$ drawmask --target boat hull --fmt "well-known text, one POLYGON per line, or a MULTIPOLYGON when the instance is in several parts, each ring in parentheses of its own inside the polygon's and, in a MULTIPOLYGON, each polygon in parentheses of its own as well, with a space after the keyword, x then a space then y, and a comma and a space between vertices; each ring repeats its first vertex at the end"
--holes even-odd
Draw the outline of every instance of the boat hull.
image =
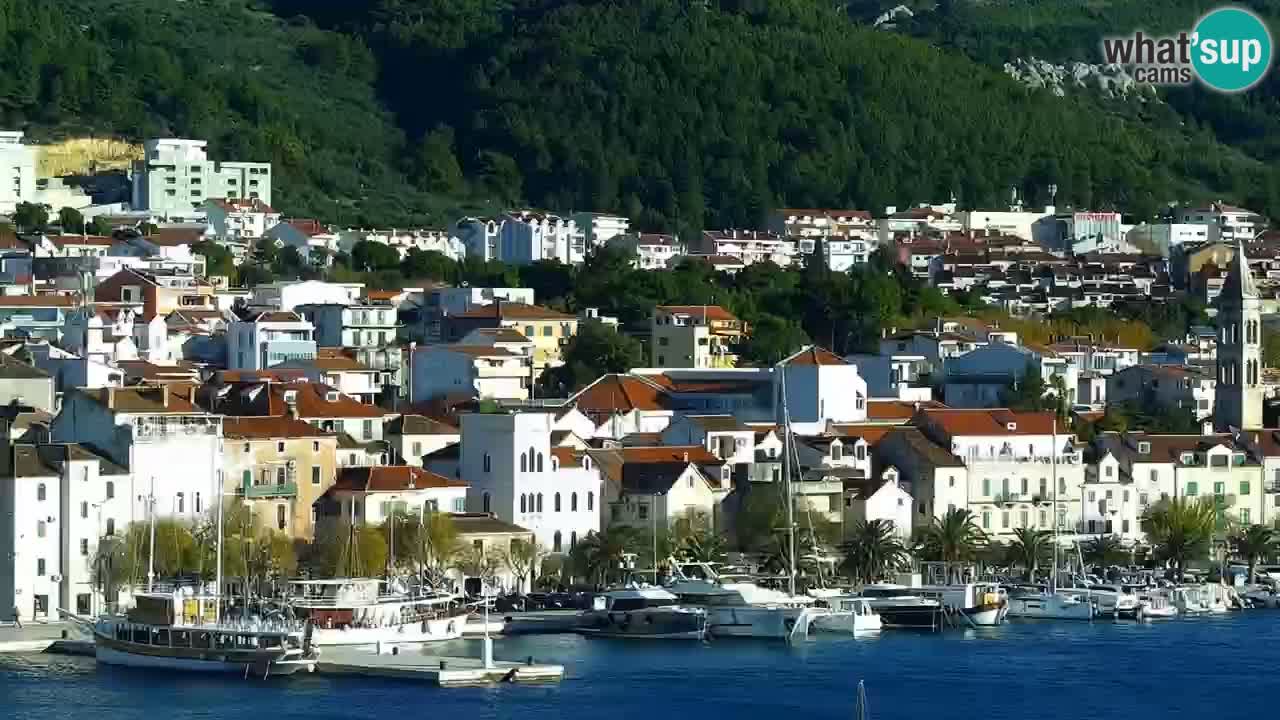
POLYGON ((584 613, 578 630, 581 634, 598 637, 638 639, 670 639, 701 640, 707 635, 707 616, 704 612, 687 609, 656 608, 615 612, 595 610, 584 613))
POLYGON ((1020 596, 1010 597, 1008 601, 1008 617, 1013 619, 1091 620, 1093 616, 1092 604, 1087 602, 1071 601, 1056 595, 1048 594, 1044 595, 1020 596))
POLYGON ((707 608, 708 630, 713 637, 786 639, 807 635, 811 619, 822 613, 813 608, 734 606, 707 608))
POLYGON ((97 662, 109 665, 190 672, 251 674, 258 677, 291 675, 302 670, 314 671, 315 661, 295 660, 246 660, 222 659, 212 655, 203 657, 195 656, 179 656, 160 654, 144 654, 96 643, 95 654, 97 662))
POLYGON ((830 614, 819 616, 813 619, 812 627, 813 631, 848 633, 878 632, 882 629, 883 623, 880 615, 864 615, 842 612, 834 612, 830 614))
POLYGON ((372 627, 358 627, 346 626, 339 628, 315 628, 312 641, 315 646, 334 646, 369 645, 380 643, 424 643, 460 639, 467 624, 467 616, 455 616, 446 618, 424 620, 411 623, 403 623, 372 627))
POLYGON ((1008 606, 1004 603, 990 603, 960 610, 976 626, 996 626, 1003 623, 1008 613, 1008 606))
POLYGON ((880 606, 872 603, 872 607, 881 619, 882 627, 887 628, 920 629, 932 630, 941 627, 943 622, 940 607, 935 606, 912 605, 908 606, 880 606))

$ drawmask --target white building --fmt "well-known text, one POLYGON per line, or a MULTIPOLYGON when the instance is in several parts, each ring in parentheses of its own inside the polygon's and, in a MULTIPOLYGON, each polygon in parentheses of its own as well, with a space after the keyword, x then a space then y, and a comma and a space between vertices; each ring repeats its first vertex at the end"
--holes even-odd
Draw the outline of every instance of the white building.
POLYGON ((382 373, 382 379, 387 386, 398 389, 406 384, 402 371, 403 361, 401 349, 396 344, 399 326, 397 309, 389 304, 305 304, 296 306, 296 311, 314 325, 316 345, 325 348, 344 348, 360 365, 382 373))
POLYGON ((674 260, 684 254, 684 248, 676 235, 649 233, 631 233, 617 236, 607 243, 612 246, 625 248, 635 253, 634 267, 645 270, 663 270, 671 266, 674 260))
POLYGON ((423 415, 407 414, 390 421, 385 428, 385 436, 393 451, 396 459, 408 465, 422 467, 424 456, 460 442, 461 436, 459 428, 423 415))
POLYGON ((127 470, 78 444, 12 444, 0 442, 0 562, 0 618, 10 619, 13 607, 22 621, 57 621, 59 607, 89 617, 105 610, 104 601, 114 602, 117 598, 104 598, 93 580, 93 561, 101 538, 122 533, 134 517, 128 491, 133 484, 127 470))
POLYGON ((621 216, 590 212, 580 212, 573 214, 570 218, 584 235, 587 248, 598 247, 604 245, 617 237, 622 236, 628 233, 630 225, 629 219, 621 216))
POLYGON ((237 320, 230 322, 227 331, 227 368, 237 370, 262 370, 286 363, 314 360, 317 354, 317 344, 313 336, 314 326, 294 312, 272 311, 259 313, 244 321, 237 320))
POLYGON ((853 423, 867 421, 867 384, 859 375, 856 366, 822 348, 809 346, 784 359, 774 369, 773 380, 774 419, 779 422, 789 419, 795 433, 802 435, 815 435, 825 432, 829 423, 853 423), (787 411, 784 418, 784 405, 787 411))
POLYGON ((280 281, 254 286, 250 305, 255 308, 291 311, 300 305, 323 304, 349 305, 358 302, 364 288, 364 283, 333 283, 315 280, 305 281, 280 281))
POLYGON ((963 230, 967 232, 1011 236, 1017 237, 1030 241, 1036 240, 1038 227, 1055 221, 1056 208, 1049 206, 1040 211, 1030 211, 1014 210, 1004 211, 978 210, 964 211, 960 213, 963 230))
POLYGON ((35 148, 22 143, 24 133, 20 131, 0 131, 0 214, 11 214, 19 203, 32 201, 36 193, 36 169, 37 161, 35 148))
POLYGON ((271 201, 271 164, 250 162, 216 162, 208 159, 206 151, 207 141, 183 139, 151 139, 144 142, 144 160, 134 162, 132 209, 150 211, 156 215, 191 217, 198 215, 197 208, 210 198, 259 200, 269 205, 271 201))
POLYGON ((316 537, 339 537, 342 528, 349 524, 382 526, 393 513, 417 519, 431 512, 464 512, 468 488, 467 482, 447 478, 419 467, 403 466, 376 466, 372 467, 343 467, 338 472, 336 481, 316 502, 316 537))
POLYGON ((653 367, 664 368, 732 368, 737 363, 736 346, 745 336, 745 326, 737 317, 719 305, 700 306, 656 306, 651 317, 651 351, 653 367))
POLYGON ((1208 206, 1179 208, 1174 217, 1176 223, 1204 225, 1216 229, 1218 237, 1209 239, 1218 239, 1231 243, 1251 241, 1269 225, 1266 218, 1250 210, 1221 203, 1213 203, 1208 206))
POLYGON ((267 203, 258 199, 240 199, 232 200, 215 198, 206 201, 202 206, 212 233, 218 240, 236 242, 264 237, 267 232, 280 222, 282 216, 267 203))
POLYGON ((265 238, 280 247, 294 247, 303 259, 310 264, 328 266, 332 261, 332 256, 339 251, 340 235, 313 219, 284 219, 266 231, 265 238))
POLYGON ((460 477, 471 485, 467 508, 472 512, 488 512, 505 521, 515 523, 534 532, 537 541, 553 552, 567 552, 577 540, 600 528, 600 510, 597 505, 601 495, 601 478, 588 456, 583 456, 580 466, 561 465, 561 459, 552 453, 551 437, 555 416, 548 413, 517 413, 513 414, 467 414, 461 416, 460 477))
POLYGON ((442 338, 442 320, 447 316, 463 314, 477 307, 490 305, 497 301, 509 302, 527 305, 534 305, 534 290, 525 288, 447 287, 429 290, 416 297, 412 297, 402 304, 406 318, 403 334, 410 340, 422 342, 440 342, 442 338))
POLYGON ((181 393, 162 385, 122 388, 76 389, 64 395, 62 408, 51 427, 52 440, 62 443, 73 442, 92 447, 112 462, 130 470, 130 487, 120 490, 132 503, 132 518, 146 517, 148 499, 154 502, 156 515, 171 516, 195 522, 216 502, 222 487, 222 417, 205 412, 194 404, 194 387, 181 393))
POLYGON ((449 396, 488 399, 527 400, 534 377, 532 352, 522 352, 495 345, 457 344, 424 346, 415 350, 412 362, 411 396, 416 403, 443 396, 449 396))
POLYGON ((466 247, 462 240, 445 230, 437 229, 392 229, 383 230, 349 229, 338 233, 338 249, 349 254, 356 244, 361 241, 378 243, 395 249, 403 260, 410 250, 415 249, 424 252, 437 252, 455 261, 460 261, 466 256, 466 247))
POLYGON ((995 407, 1005 402, 1004 395, 1012 383, 1021 383, 1029 367, 1038 370, 1044 383, 1046 396, 1055 393, 1055 378, 1061 378, 1061 389, 1066 393, 1068 405, 1074 404, 1078 385, 1078 370, 1052 350, 1042 347, 1032 348, 1000 342, 995 342, 975 349, 965 354, 947 361, 945 369, 944 402, 949 406, 963 408, 995 407))
POLYGON ((1263 427, 1262 351, 1261 297, 1248 265, 1243 242, 1239 240, 1234 258, 1218 299, 1218 312, 1216 319, 1218 334, 1216 368, 1217 386, 1213 404, 1215 423, 1221 431, 1255 430, 1263 427))
POLYGON ((1106 378, 1106 403, 1132 403, 1151 412, 1173 409, 1191 410, 1197 418, 1206 418, 1214 413, 1216 389, 1214 378, 1194 367, 1167 365, 1137 365, 1125 369, 1106 378))
POLYGON ((528 211, 519 211, 503 216, 497 239, 498 259, 508 264, 522 265, 545 260, 554 260, 571 265, 579 264, 585 260, 587 247, 585 235, 574 220, 553 215, 528 211))
POLYGON ((705 519, 714 527, 722 527, 720 505, 732 487, 728 466, 700 445, 687 446, 625 447, 588 451, 588 456, 599 466, 603 481, 603 525, 608 526, 624 526, 646 531, 657 528, 659 532, 671 529, 676 522, 683 520, 705 519))
POLYGON ((912 496, 902 485, 899 471, 894 466, 887 466, 878 477, 865 480, 844 480, 844 493, 843 524, 846 534, 858 522, 884 521, 892 524, 895 534, 904 541, 911 537, 913 525, 913 509, 915 504, 912 496))

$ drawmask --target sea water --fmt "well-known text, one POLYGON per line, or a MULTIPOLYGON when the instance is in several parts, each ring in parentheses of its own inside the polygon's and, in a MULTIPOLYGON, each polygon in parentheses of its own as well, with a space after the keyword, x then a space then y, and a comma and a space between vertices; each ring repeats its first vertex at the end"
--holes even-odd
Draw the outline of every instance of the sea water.
MULTIPOLYGON (((697 718, 816 720, 853 717, 858 680, 865 681, 869 717, 880 719, 1080 718, 1280 718, 1280 613, 1257 610, 1223 616, 1143 622, 1021 622, 1000 627, 933 634, 891 630, 866 638, 823 636, 795 644, 742 640, 703 643, 590 639, 567 635, 497 639, 495 652, 500 659, 556 662, 566 665, 566 678, 558 685, 441 689, 410 681, 312 675, 264 680, 99 667, 91 659, 32 655, 0 656, 0 718, 98 720, 231 718, 323 720, 327 718, 432 719, 608 720, 697 718)), ((461 641, 431 647, 442 654, 479 655, 478 642, 461 641)))

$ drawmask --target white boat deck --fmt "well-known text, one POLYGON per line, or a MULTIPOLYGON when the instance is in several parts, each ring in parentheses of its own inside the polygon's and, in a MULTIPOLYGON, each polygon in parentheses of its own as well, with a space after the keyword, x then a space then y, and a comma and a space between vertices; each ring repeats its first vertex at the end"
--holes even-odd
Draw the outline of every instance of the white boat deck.
POLYGON ((389 654, 386 650, 381 654, 369 647, 327 647, 322 649, 316 671, 326 674, 418 680, 429 682, 441 687, 465 687, 507 682, 536 683, 559 682, 564 676, 564 666, 551 664, 529 664, 495 660, 492 668, 486 668, 480 658, 445 656, 430 653, 420 647, 399 647, 399 654, 389 654))

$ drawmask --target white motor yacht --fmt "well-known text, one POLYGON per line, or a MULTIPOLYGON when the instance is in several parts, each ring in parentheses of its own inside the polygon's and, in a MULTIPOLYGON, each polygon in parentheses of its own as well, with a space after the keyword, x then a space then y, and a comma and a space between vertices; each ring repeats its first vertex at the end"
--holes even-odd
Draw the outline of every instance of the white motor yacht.
POLYGON ((1014 589, 1008 592, 1008 617, 1022 619, 1091 620, 1094 613, 1092 600, 1086 591, 1074 590, 1060 590, 1054 591, 1041 587, 1023 587, 1014 589))
POLYGON ((882 619, 867 599, 855 596, 836 596, 824 598, 830 613, 812 619, 812 628, 816 631, 852 633, 856 634, 872 632, 879 632, 882 628, 882 619))
POLYGON ((672 563, 673 579, 665 588, 679 599, 681 605, 706 609, 709 634, 716 637, 746 637, 788 639, 807 636, 812 618, 827 613, 826 609, 813 607, 813 598, 765 588, 747 580, 719 576, 709 563, 672 563))
POLYGON ((318 646, 359 645, 383 643, 418 643, 457 639, 461 637, 468 622, 468 611, 458 603, 457 596, 445 593, 382 592, 384 580, 367 578, 297 581, 290 583, 289 605, 296 615, 315 624, 314 643, 318 646))
POLYGON ((903 585, 884 583, 866 585, 858 595, 881 618, 882 628, 940 629, 943 625, 942 604, 938 599, 921 597, 915 590, 903 585))
POLYGON ((1005 590, 996 583, 988 582, 971 582, 943 585, 925 585, 914 589, 920 596, 927 599, 936 599, 949 611, 963 616, 975 626, 995 626, 1003 623, 1009 612, 1008 596, 1005 590))
POLYGON ((1098 616, 1108 616, 1133 619, 1138 617, 1141 607, 1139 592, 1143 588, 1139 586, 1103 584, 1090 584, 1089 590, 1094 600, 1098 616))
POLYGON ((1139 613, 1141 617, 1154 619, 1176 617, 1178 613, 1178 609, 1173 603, 1170 597, 1166 593, 1152 591, 1139 595, 1140 609, 1139 613))
POLYGON ((707 613, 704 609, 683 607, 675 595, 660 587, 638 586, 611 590, 594 598, 593 609, 583 612, 579 632, 584 635, 616 638, 702 640, 707 632, 707 613))

